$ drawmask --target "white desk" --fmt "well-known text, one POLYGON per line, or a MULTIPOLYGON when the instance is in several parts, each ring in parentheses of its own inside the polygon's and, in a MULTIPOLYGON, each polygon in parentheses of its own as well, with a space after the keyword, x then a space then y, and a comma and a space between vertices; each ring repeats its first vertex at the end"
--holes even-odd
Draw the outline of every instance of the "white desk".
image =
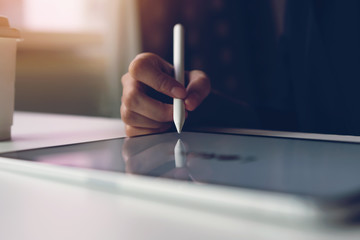
MULTIPOLYGON (((59 181, 50 180, 34 175, 21 174, 5 170, 0 162, 0 238, 8 240, 77 239, 99 239, 103 240, 118 239, 224 239, 324 239, 360 239, 360 226, 343 228, 339 227, 319 226, 304 229, 294 226, 290 227, 266 222, 252 220, 236 215, 203 211, 154 201, 149 199, 138 198, 125 194, 113 194, 59 181)), ((45 114, 25 113, 16 113, 13 129, 13 138, 11 142, 0 142, 0 152, 49 146, 119 137, 124 135, 123 125, 120 120, 45 114)))

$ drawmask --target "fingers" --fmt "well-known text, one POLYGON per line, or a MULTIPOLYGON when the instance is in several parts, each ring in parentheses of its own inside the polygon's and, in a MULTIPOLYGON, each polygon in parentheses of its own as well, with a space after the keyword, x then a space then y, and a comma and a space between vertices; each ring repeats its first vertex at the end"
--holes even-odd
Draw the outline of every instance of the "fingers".
POLYGON ((157 129, 162 127, 164 123, 158 122, 139 114, 135 112, 131 111, 123 104, 120 109, 122 120, 126 123, 131 124, 131 126, 135 127, 148 128, 153 129, 157 129))
MULTIPOLYGON (((171 158, 169 158, 169 153, 174 147, 174 140, 170 141, 158 143, 155 140, 150 147, 144 148, 140 151, 135 152, 131 151, 126 151, 127 149, 123 148, 123 151, 128 154, 123 156, 126 164, 126 168, 127 172, 132 173, 147 173, 156 168, 162 165, 167 162, 171 162, 171 158)), ((154 135, 147 136, 143 139, 151 140, 154 135)), ((126 140, 133 139, 137 139, 135 138, 129 138, 126 140)), ((142 145, 141 143, 138 145, 142 145)), ((139 149, 139 147, 136 148, 139 149)))
MULTIPOLYGON (((122 152, 123 156, 127 159, 132 157, 142 152, 147 151, 147 149, 150 149, 157 145, 161 144, 162 145, 165 143, 171 143, 173 148, 177 140, 178 140, 176 136, 172 135, 150 135, 152 136, 148 136, 145 138, 126 138, 123 147, 122 152)), ((164 152, 163 150, 159 152, 164 152)))
MULTIPOLYGON (((139 82, 134 79, 130 76, 124 76, 122 81, 123 85, 123 91, 122 102, 124 114, 128 112, 124 110, 131 111, 153 120, 157 122, 167 122, 172 121, 172 105, 163 103, 147 96, 144 92, 139 82)), ((126 117, 131 117, 135 115, 133 114, 126 117)))
POLYGON ((131 63, 129 67, 129 72, 131 77, 145 84, 158 91, 171 97, 180 98, 182 99, 185 98, 186 94, 185 88, 172 77, 173 73, 173 67, 168 63, 157 55, 149 53, 142 53, 137 56, 131 63))
POLYGON ((192 111, 197 108, 202 101, 206 98, 210 91, 210 82, 206 75, 201 71, 192 71, 188 73, 189 83, 186 89, 172 77, 173 73, 173 67, 168 63, 157 55, 149 53, 144 53, 138 55, 132 62, 129 67, 129 73, 125 74, 122 79, 123 91, 121 107, 121 117, 126 126, 126 132, 128 136, 134 136, 162 132, 167 130, 172 126, 173 114, 173 106, 154 99, 146 94, 148 87, 152 88, 157 91, 172 97, 184 99, 186 110, 192 111))
POLYGON ((173 168, 173 169, 166 173, 161 176, 163 177, 173 179, 187 180, 187 181, 191 180, 189 170, 185 168, 173 168))
POLYGON ((185 99, 185 105, 187 110, 192 111, 196 109, 205 98, 209 95, 211 88, 210 80, 209 79, 204 72, 196 70, 189 72, 189 83, 187 87, 187 96, 185 99))
POLYGON ((172 115, 172 105, 163 103, 151 98, 144 93, 144 88, 142 84, 131 77, 130 74, 125 74, 122 79, 123 89, 122 103, 120 109, 121 117, 126 125, 126 132, 127 136, 133 136, 142 135, 166 131, 171 127, 172 115))
POLYGON ((145 128, 135 127, 128 125, 125 126, 126 134, 127 136, 132 137, 136 136, 152 134, 157 133, 164 132, 168 130, 172 126, 171 123, 166 123, 160 128, 155 129, 151 128, 145 128))

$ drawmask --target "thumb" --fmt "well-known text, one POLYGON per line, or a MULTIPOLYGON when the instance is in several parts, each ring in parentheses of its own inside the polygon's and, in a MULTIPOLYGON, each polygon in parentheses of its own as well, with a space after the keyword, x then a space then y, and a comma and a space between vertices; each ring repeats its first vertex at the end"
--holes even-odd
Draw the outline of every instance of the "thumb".
POLYGON ((196 109, 201 103, 209 94, 211 89, 211 84, 209 79, 204 72, 198 70, 194 70, 190 72, 189 73, 189 83, 187 87, 187 96, 185 99, 185 106, 187 110, 192 111, 196 109))

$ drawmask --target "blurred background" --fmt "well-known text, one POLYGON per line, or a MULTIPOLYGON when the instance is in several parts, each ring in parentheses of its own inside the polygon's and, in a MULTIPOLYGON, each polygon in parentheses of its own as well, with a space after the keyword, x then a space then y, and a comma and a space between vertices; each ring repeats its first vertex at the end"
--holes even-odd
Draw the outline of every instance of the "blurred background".
POLYGON ((213 88, 229 96, 256 106, 258 102, 265 102, 268 97, 265 93, 275 69, 276 55, 276 40, 281 33, 285 0, 99 0, 1 0, 0 5, 0 14, 8 17, 11 25, 21 30, 24 41, 18 43, 16 93, 16 110, 112 117, 118 117, 121 97, 121 77, 127 70, 129 64, 136 54, 143 51, 154 52, 172 63, 172 29, 175 23, 182 23, 186 30, 186 69, 199 69, 205 71, 210 77, 213 88))
POLYGON ((121 75, 125 72, 130 61, 140 50, 138 19, 136 8, 136 1, 119 0, 3 0, 0 3, 0 15, 8 16, 11 26, 21 29, 23 41, 18 44, 16 82, 16 110, 113 117, 119 117, 119 110, 121 95, 121 75))

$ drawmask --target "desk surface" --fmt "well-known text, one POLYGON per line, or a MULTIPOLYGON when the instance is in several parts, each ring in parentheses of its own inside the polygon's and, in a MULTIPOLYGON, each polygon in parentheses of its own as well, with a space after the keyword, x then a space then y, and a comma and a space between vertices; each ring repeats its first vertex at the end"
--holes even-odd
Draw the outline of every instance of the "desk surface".
MULTIPOLYGON (((211 212, 167 204, 144 198, 139 198, 126 194, 114 194, 52 180, 45 179, 39 176, 23 174, 5 170, 0 162, 0 228, 1 238, 9 240, 34 239, 38 240, 47 239, 174 239, 318 239, 360 239, 360 226, 349 227, 331 226, 315 226, 304 229, 299 226, 289 226, 244 218, 238 215, 211 212)), ((97 140, 124 136, 123 125, 120 120, 112 119, 59 115, 16 112, 14 120, 12 141, 0 142, 0 152, 97 140)))
POLYGON ((0 152, 28 149, 42 147, 54 146, 66 144, 77 143, 87 141, 93 141, 121 137, 125 136, 124 126, 121 120, 117 119, 64 115, 39 113, 15 112, 14 117, 14 123, 12 129, 12 141, 0 142, 0 152))

